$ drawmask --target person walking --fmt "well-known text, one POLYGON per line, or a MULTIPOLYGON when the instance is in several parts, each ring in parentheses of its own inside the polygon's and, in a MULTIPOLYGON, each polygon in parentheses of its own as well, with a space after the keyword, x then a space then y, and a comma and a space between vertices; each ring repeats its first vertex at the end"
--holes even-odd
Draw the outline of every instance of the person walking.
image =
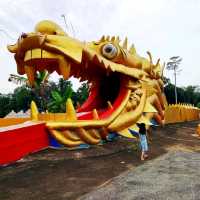
POLYGON ((139 134, 138 132, 140 142, 141 150, 141 160, 146 160, 144 159, 148 158, 148 147, 147 136, 147 132, 146 127, 144 123, 137 123, 137 125, 139 128, 139 134))

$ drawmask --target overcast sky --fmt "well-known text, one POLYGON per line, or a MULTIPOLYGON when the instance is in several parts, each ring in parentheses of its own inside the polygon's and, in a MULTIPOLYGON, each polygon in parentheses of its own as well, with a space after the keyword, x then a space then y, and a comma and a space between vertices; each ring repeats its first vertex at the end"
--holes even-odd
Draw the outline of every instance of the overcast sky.
MULTIPOLYGON (((146 51, 151 51, 155 62, 160 57, 162 62, 167 62, 170 57, 180 55, 183 59, 180 67, 182 70, 178 78, 178 85, 182 86, 193 85, 200 85, 200 9, 200 0, 56 0, 0 0, 0 89, 0 93, 7 93, 13 90, 17 86, 7 81, 10 73, 16 73, 16 64, 11 53, 7 51, 6 45, 15 43, 19 35, 23 32, 31 32, 37 22, 44 19, 51 19, 65 28, 64 22, 61 13, 66 15, 68 26, 68 33, 73 35, 73 31, 70 27, 70 23, 72 23, 75 31, 75 35, 78 39, 88 41, 97 40, 103 35, 119 35, 122 40, 126 35, 129 40, 129 44, 134 43, 139 54, 146 57, 146 51)), ((165 72, 165 76, 172 78, 172 72, 165 72)))

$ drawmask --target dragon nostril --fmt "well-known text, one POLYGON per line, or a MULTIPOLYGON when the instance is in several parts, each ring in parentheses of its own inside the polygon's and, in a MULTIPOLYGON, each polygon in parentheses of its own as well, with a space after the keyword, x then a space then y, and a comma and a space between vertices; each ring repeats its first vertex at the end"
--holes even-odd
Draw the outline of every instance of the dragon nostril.
POLYGON ((28 35, 26 33, 22 33, 21 37, 23 38, 27 38, 28 35))

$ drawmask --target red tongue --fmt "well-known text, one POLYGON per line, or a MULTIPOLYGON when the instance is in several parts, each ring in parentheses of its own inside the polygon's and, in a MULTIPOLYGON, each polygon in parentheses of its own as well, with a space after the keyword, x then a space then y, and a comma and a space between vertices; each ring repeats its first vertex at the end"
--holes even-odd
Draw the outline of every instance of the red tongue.
POLYGON ((93 109, 97 109, 98 114, 100 119, 104 119, 109 117, 113 112, 115 110, 120 106, 124 98, 127 94, 127 89, 126 89, 122 87, 121 86, 120 91, 117 98, 112 106, 112 108, 108 108, 102 109, 101 104, 101 98, 97 95, 99 95, 98 91, 98 87, 93 87, 91 90, 90 95, 86 102, 79 108, 77 110, 77 116, 79 120, 89 120, 93 119, 93 112, 92 114, 93 109))
POLYGON ((92 87, 90 91, 90 93, 88 99, 83 104, 80 108, 78 108, 76 112, 78 113, 82 112, 86 112, 91 111, 96 108, 97 110, 100 107, 101 103, 100 99, 98 95, 98 86, 94 87, 92 87))
POLYGON ((117 98, 112 106, 112 109, 108 109, 100 115, 100 119, 104 119, 109 117, 121 104, 123 100, 126 96, 128 91, 126 91, 128 90, 124 88, 120 88, 120 91, 117 98))

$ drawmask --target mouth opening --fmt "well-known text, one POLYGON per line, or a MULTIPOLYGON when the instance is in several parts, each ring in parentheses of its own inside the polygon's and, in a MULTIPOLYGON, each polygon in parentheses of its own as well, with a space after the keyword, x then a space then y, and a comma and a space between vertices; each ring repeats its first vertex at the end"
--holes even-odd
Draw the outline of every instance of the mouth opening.
POLYGON ((106 75, 100 78, 96 85, 91 87, 90 93, 88 98, 84 104, 79 108, 77 110, 78 119, 80 120, 84 120, 93 119, 93 115, 94 109, 96 109, 99 119, 104 119, 109 117, 119 106, 123 100, 127 93, 127 90, 123 87, 121 86, 124 84, 121 84, 123 80, 119 74, 114 72, 107 76, 106 75))
POLYGON ((110 117, 115 110, 117 110, 126 96, 128 91, 124 84, 127 80, 118 72, 111 72, 107 73, 106 69, 103 69, 91 61, 87 62, 88 67, 82 63, 78 64, 71 61, 64 56, 57 56, 57 55, 44 50, 36 49, 26 52, 24 60, 24 64, 31 67, 34 70, 29 70, 28 73, 33 73, 27 77, 33 76, 38 71, 48 70, 51 74, 55 70, 59 75, 63 75, 64 78, 67 79, 73 76, 76 78, 80 78, 82 82, 83 81, 87 80, 90 85, 89 97, 87 99, 76 111, 78 120, 90 120, 94 119, 99 120, 104 119, 110 117))

